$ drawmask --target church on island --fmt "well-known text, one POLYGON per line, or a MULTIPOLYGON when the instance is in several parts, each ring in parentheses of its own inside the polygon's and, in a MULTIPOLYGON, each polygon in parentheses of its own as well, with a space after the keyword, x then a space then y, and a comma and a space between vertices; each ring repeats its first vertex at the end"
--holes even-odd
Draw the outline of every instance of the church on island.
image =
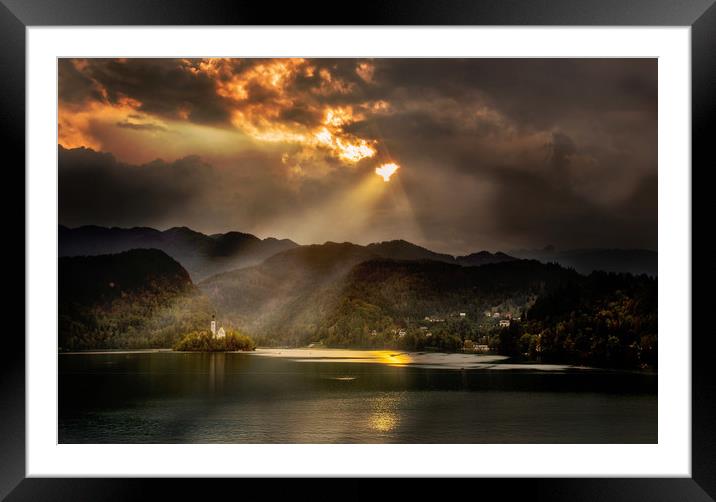
POLYGON ((225 335, 225 331, 223 326, 219 327, 218 332, 217 329, 217 325, 214 316, 212 316, 212 320, 210 325, 210 329, 212 334, 212 338, 217 339, 223 338, 227 335, 225 335))

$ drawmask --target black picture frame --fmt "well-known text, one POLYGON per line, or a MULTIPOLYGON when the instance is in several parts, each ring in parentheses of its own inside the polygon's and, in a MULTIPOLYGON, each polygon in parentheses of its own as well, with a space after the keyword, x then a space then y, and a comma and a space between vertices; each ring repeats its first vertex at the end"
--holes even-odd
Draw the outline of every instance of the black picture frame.
MULTIPOLYGON (((125 0, 111 3, 91 0, 0 0, 0 115, 6 182, 14 175, 12 192, 19 193, 24 183, 25 147, 25 102, 26 26, 111 25, 424 25, 691 26, 692 115, 692 263, 706 263, 697 254, 708 247, 695 245, 694 225, 711 216, 710 208, 695 206, 694 189, 709 189, 703 173, 716 165, 716 159, 709 134, 716 118, 716 7, 713 0, 572 0, 532 1, 528 0, 476 1, 385 0, 349 11, 339 4, 324 2, 273 4, 268 2, 175 0, 125 0)), ((495 489, 509 499, 518 495, 540 500, 679 500, 706 501, 716 499, 716 413, 711 405, 716 399, 716 384, 710 366, 715 347, 714 336, 696 326, 709 310, 705 298, 692 292, 692 478, 481 479, 480 490, 495 489)), ((6 330, 2 342, 0 372, 0 497, 9 500, 122 500, 147 497, 147 489, 160 488, 167 499, 179 494, 184 498, 219 492, 234 480, 62 479, 25 478, 25 341, 17 330, 6 330)), ((24 224, 6 217, 17 260, 22 247, 25 267, 24 224)), ((347 479, 340 489, 354 498, 372 495, 369 482, 347 479)), ((17 216, 20 202, 3 196, 4 215, 17 216)), ((692 277, 692 287, 710 280, 712 264, 692 277)), ((297 494, 312 489, 305 480, 293 482, 297 494)), ((245 486, 257 480, 241 480, 242 490, 252 490, 245 486)), ((26 298, 15 289, 11 290, 17 301, 26 298)), ((424 481, 414 480, 414 486, 421 487, 424 481)))

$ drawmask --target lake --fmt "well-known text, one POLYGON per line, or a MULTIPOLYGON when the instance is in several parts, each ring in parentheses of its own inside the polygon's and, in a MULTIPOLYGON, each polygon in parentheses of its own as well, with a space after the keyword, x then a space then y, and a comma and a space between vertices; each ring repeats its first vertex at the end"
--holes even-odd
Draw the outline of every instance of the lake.
POLYGON ((412 354, 395 351, 364 351, 329 349, 260 349, 253 353, 114 352, 59 355, 59 443, 657 443, 657 375, 653 373, 606 371, 551 365, 513 364, 501 357, 460 354, 412 354))

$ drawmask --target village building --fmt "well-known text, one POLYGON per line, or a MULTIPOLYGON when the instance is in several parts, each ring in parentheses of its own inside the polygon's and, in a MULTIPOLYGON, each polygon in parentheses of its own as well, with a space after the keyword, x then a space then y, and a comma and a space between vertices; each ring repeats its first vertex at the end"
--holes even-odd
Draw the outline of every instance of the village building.
POLYGON ((509 327, 510 325, 510 321, 508 320, 500 320, 499 325, 501 327, 509 327))

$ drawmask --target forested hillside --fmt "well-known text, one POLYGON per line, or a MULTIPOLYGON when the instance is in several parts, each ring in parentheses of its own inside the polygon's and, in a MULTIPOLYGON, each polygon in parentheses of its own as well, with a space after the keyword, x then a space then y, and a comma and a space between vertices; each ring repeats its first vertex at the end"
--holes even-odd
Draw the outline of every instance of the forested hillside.
POLYGON ((162 251, 151 249, 138 249, 117 254, 59 259, 59 346, 61 350, 127 348, 170 347, 186 333, 209 325, 212 311, 206 298, 192 282, 186 270, 176 261, 162 251))
POLYGON ((593 272, 588 276, 560 284, 538 298, 517 332, 504 332, 496 348, 505 354, 523 354, 549 362, 573 362, 614 367, 636 367, 646 365, 653 367, 657 366, 658 324, 657 308, 658 300, 656 279, 643 275, 639 276, 601 272, 593 272), (521 337, 516 345, 517 334, 521 337))
POLYGON ((279 254, 258 266, 219 275, 202 282, 200 286, 220 314, 264 344, 301 344, 320 342, 330 346, 393 347, 414 350, 458 350, 467 341, 485 345, 502 354, 541 360, 630 367, 656 364, 656 280, 645 276, 599 273, 584 276, 555 264, 545 264, 528 260, 513 260, 476 267, 467 267, 433 260, 388 260, 372 255, 358 245, 329 243, 321 246, 302 247, 279 254))

